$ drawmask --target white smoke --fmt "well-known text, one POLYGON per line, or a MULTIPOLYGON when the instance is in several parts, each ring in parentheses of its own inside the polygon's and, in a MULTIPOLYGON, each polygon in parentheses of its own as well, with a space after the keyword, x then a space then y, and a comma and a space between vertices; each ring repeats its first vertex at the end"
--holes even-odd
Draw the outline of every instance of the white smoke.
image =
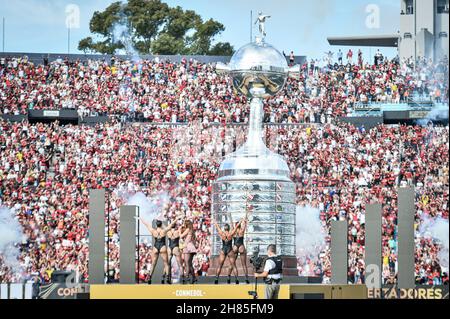
POLYGON ((130 32, 131 24, 128 19, 124 12, 123 5, 120 13, 120 18, 117 22, 113 24, 113 28, 112 31, 113 35, 114 43, 121 43, 124 47, 125 54, 130 56, 131 60, 134 62, 139 62, 140 60, 139 53, 135 48, 132 41, 132 36, 130 32))
POLYGON ((3 261, 6 266, 11 267, 13 271, 17 270, 17 267, 19 267, 19 263, 18 258, 20 254, 20 250, 16 244, 21 243, 23 235, 22 232, 22 228, 18 221, 15 217, 15 213, 14 209, 9 209, 8 207, 0 206, 0 257, 3 261))
POLYGON ((420 237, 425 238, 431 239, 440 246, 438 257, 440 265, 444 270, 444 271, 448 271, 449 263, 449 220, 440 217, 433 219, 424 214, 422 214, 421 218, 422 222, 419 228, 419 233, 420 237))
POLYGON ((309 268, 309 261, 317 262, 319 259, 319 254, 325 249, 326 241, 326 233, 324 228, 320 219, 320 213, 319 209, 309 206, 297 206, 296 213, 296 245, 297 249, 296 253, 300 266, 301 264, 300 274, 305 276, 314 275, 313 270, 309 268))
MULTIPOLYGON (((170 196, 165 192, 161 192, 148 197, 142 192, 133 192, 118 190, 118 195, 125 203, 125 205, 138 206, 139 208, 139 216, 145 221, 151 223, 156 220, 166 221, 164 214, 164 206, 170 201, 170 196)), ((140 227, 140 235, 145 236, 151 235, 145 227, 140 227)))
POLYGON ((445 104, 436 104, 430 112, 429 112, 427 117, 431 120, 444 120, 449 118, 449 106, 445 104))
POLYGON ((449 106, 445 104, 435 104, 434 106, 424 119, 421 119, 417 121, 418 124, 423 126, 427 125, 431 122, 448 120, 449 116, 449 106))
POLYGON ((165 204, 169 202, 169 196, 166 192, 162 192, 151 197, 147 197, 143 192, 138 192, 128 198, 127 197, 126 205, 134 205, 139 207, 140 216, 147 221, 160 220, 162 221, 166 219, 163 215, 163 208, 165 204))
POLYGON ((139 53, 134 46, 133 43, 132 31, 130 31, 132 27, 124 11, 124 7, 123 4, 119 13, 119 20, 114 23, 112 27, 113 39, 114 44, 122 44, 123 48, 119 49, 116 53, 126 55, 131 67, 137 67, 138 73, 131 78, 125 77, 120 80, 120 87, 119 94, 123 100, 128 101, 128 107, 130 111, 135 111, 137 104, 135 97, 132 93, 132 82, 139 82, 140 75, 142 71, 142 63, 139 53))

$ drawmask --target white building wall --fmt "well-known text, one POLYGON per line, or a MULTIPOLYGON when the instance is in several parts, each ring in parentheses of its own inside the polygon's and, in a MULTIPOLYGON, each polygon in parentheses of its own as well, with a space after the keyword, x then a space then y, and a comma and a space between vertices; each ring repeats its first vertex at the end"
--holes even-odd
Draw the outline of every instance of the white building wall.
POLYGON ((435 59, 439 59, 445 56, 449 57, 449 13, 442 13, 436 14, 435 29, 435 42, 436 40, 435 49, 435 59))
POLYGON ((437 0, 401 0, 401 10, 404 14, 400 14, 400 27, 399 58, 419 57, 424 55, 429 58, 439 59, 445 55, 449 57, 449 13, 437 13, 437 0), (413 4, 413 13, 409 15, 411 8, 413 4), (429 32, 423 32, 424 28, 429 32), (447 33, 447 37, 443 36, 447 33))
POLYGON ((436 11, 435 4, 435 0, 416 0, 416 8, 415 12, 417 25, 416 32, 421 32, 419 31, 423 29, 427 29, 430 33, 434 34, 435 28, 434 26, 435 22, 436 11))
MULTIPOLYGON (((415 41, 414 22, 414 15, 410 14, 410 15, 405 14, 400 16, 400 37, 398 46, 400 59, 405 59, 409 58, 414 57, 414 45, 415 41)), ((401 2, 405 5, 405 2, 401 2)))

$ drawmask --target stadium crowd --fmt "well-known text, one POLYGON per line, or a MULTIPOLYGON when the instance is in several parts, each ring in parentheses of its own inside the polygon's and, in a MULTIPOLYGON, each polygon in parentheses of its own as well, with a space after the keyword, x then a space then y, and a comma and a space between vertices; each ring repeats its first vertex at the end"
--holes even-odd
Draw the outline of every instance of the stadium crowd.
MULTIPOLYGON (((110 214, 108 268, 110 281, 119 279, 118 208, 135 192, 144 192, 168 220, 181 213, 194 221, 199 252, 193 260, 197 274, 207 274, 209 262, 211 226, 210 216, 211 186, 221 159, 241 145, 245 137, 245 126, 226 124, 247 122, 248 114, 246 98, 234 94, 229 79, 215 73, 214 66, 185 59, 180 63, 158 60, 142 61, 138 64, 117 59, 110 64, 100 60, 76 61, 61 60, 36 66, 25 57, 0 59, 0 114, 24 114, 29 109, 76 108, 81 116, 92 114, 118 115, 111 122, 92 126, 0 121, 0 205, 14 208, 25 235, 21 246, 21 270, 15 273, 0 260, 0 281, 16 281, 36 273, 45 281, 49 281, 53 270, 75 270, 82 282, 87 282, 88 239, 88 189, 107 188, 107 209, 110 214), (130 123, 130 119, 160 123, 165 125, 130 123)), ((331 219, 346 219, 349 224, 349 282, 364 282, 364 246, 365 202, 380 201, 383 205, 383 276, 386 283, 396 281, 396 239, 397 189, 410 184, 416 187, 416 230, 425 216, 448 218, 448 148, 448 127, 380 125, 370 130, 334 121, 336 117, 350 113, 356 103, 379 102, 399 103, 413 94, 431 97, 435 102, 448 101, 448 60, 435 64, 422 59, 415 70, 408 61, 382 60, 372 65, 359 59, 354 65, 347 55, 348 64, 333 64, 312 60, 302 66, 300 79, 289 79, 285 88, 279 95, 265 101, 265 123, 305 123, 297 126, 267 126, 265 132, 267 145, 287 159, 297 189, 297 203, 319 208, 324 228, 329 232, 331 219)), ((416 236, 416 281, 431 284, 448 282, 448 269, 442 268, 437 259, 440 243, 416 236)), ((317 257, 299 261, 299 274, 323 276, 324 283, 330 280, 330 256, 328 245, 317 257)), ((151 262, 151 240, 147 238, 140 243, 139 279, 145 282, 151 262)))
MULTIPOLYGON (((111 279, 118 279, 118 207, 128 199, 126 193, 145 192, 169 220, 181 212, 194 221, 199 248, 194 263, 197 273, 206 272, 210 248, 210 204, 211 188, 221 156, 234 150, 244 137, 245 128, 241 127, 195 125, 182 127, 113 123, 84 126, 49 124, 9 123, 1 120, 0 156, 1 204, 14 208, 26 236, 22 244, 21 262, 25 274, 40 273, 43 280, 48 281, 53 270, 74 270, 86 282, 88 250, 87 236, 88 214, 88 189, 101 187, 110 190, 106 207, 110 214, 110 244, 109 266, 111 279)), ((298 205, 309 205, 319 208, 324 227, 328 230, 332 219, 347 219, 349 224, 349 280, 354 283, 364 281, 364 203, 379 200, 383 205, 383 273, 386 281, 395 276, 397 188, 407 185, 416 186, 416 227, 424 216, 448 218, 448 127, 396 126, 380 125, 368 131, 349 124, 336 124, 296 126, 288 129, 283 126, 267 127, 266 134, 268 146, 286 157, 290 166, 293 180, 297 185, 298 205)), ((440 268, 437 258, 439 244, 417 236, 416 265, 417 280, 426 283, 448 281, 447 269, 440 268)), ((299 273, 306 275, 323 275, 325 283, 330 277, 329 251, 327 247, 318 258, 311 258, 299 264, 299 273)), ((144 282, 151 259, 150 254, 151 240, 145 238, 140 245, 140 278, 144 282)), ((13 274, 5 268, 0 271, 1 280, 14 280, 13 274)))
MULTIPOLYGON (((204 123, 215 122, 244 122, 249 118, 246 98, 233 93, 231 82, 226 77, 217 74, 213 65, 185 59, 178 63, 157 59, 135 62, 127 60, 112 59, 111 63, 101 60, 71 61, 60 59, 50 63, 35 64, 26 57, 0 58, 0 114, 26 114, 28 109, 38 110, 60 108, 76 109, 81 116, 100 114, 118 115, 122 118, 152 122, 190 122, 199 120, 204 123)), ((299 66, 302 72, 299 79, 289 79, 283 91, 276 96, 265 101, 265 122, 276 123, 329 123, 333 117, 350 114, 357 103, 382 102, 398 103, 406 101, 411 95, 429 98, 437 102, 448 101, 448 60, 433 64, 431 60, 421 59, 415 69, 412 62, 383 59, 372 65, 361 58, 353 65, 351 57, 347 57, 347 64, 333 63, 332 59, 326 57, 322 59, 312 59, 299 66)))

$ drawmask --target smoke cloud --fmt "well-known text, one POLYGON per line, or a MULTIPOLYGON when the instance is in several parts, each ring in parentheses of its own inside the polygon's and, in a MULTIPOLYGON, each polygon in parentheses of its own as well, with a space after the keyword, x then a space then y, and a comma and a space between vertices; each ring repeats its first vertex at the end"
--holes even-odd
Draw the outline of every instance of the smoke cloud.
MULTIPOLYGON (((144 220, 151 223, 155 220, 159 220, 164 221, 166 220, 163 213, 164 206, 169 202, 170 196, 166 192, 162 192, 149 196, 146 195, 142 192, 134 192, 119 190, 117 190, 118 195, 123 201, 125 205, 138 206, 139 208, 139 216, 144 220)), ((143 236, 151 235, 145 227, 140 227, 140 234, 143 236)))
POLYGON ((129 27, 131 27, 131 24, 128 19, 126 15, 122 6, 120 14, 120 19, 113 25, 113 29, 112 31, 115 43, 121 43, 124 47, 125 54, 130 56, 131 60, 134 62, 139 62, 140 60, 139 54, 133 45, 132 36, 129 31, 129 27))
POLYGON ((438 255, 439 262, 441 267, 448 271, 449 263, 449 220, 440 217, 432 219, 423 213, 421 217, 422 222, 419 228, 419 233, 420 237, 425 238, 431 239, 440 246, 440 249, 438 255))
POLYGON ((441 120, 448 120, 449 116, 449 106, 444 104, 436 104, 433 108, 428 114, 427 119, 430 120, 436 121, 441 120))
POLYGON ((309 267, 309 262, 317 262, 319 259, 319 254, 324 250, 326 243, 326 233, 324 228, 320 219, 320 213, 319 209, 309 206, 297 206, 296 213, 296 244, 297 250, 296 254, 300 264, 300 274, 305 276, 314 275, 313 269, 309 267))
POLYGON ((7 207, 1 206, 0 209, 0 256, 6 266, 10 267, 14 270, 19 267, 19 263, 18 258, 20 254, 20 250, 16 244, 21 242, 23 236, 22 232, 22 228, 18 221, 15 217, 15 211, 7 207))
POLYGON ((128 198, 127 197, 126 205, 134 205, 139 207, 140 216, 145 220, 149 221, 158 220, 165 220, 163 213, 163 208, 165 204, 169 201, 169 197, 167 193, 163 192, 155 195, 151 197, 147 197, 143 192, 138 192, 128 198))
POLYGON ((428 125, 431 121, 435 122, 436 121, 444 121, 449 119, 449 106, 444 104, 435 104, 431 111, 428 113, 426 118, 418 120, 417 122, 418 124, 423 126, 428 125))

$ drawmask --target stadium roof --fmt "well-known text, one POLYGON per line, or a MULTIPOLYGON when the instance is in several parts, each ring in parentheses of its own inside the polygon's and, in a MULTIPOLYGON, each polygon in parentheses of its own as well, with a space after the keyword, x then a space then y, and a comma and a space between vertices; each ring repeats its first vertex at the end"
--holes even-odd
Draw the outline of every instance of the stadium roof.
POLYGON ((362 36, 338 37, 328 37, 327 39, 330 45, 351 46, 360 46, 383 47, 398 47, 398 41, 399 35, 384 35, 362 36))

